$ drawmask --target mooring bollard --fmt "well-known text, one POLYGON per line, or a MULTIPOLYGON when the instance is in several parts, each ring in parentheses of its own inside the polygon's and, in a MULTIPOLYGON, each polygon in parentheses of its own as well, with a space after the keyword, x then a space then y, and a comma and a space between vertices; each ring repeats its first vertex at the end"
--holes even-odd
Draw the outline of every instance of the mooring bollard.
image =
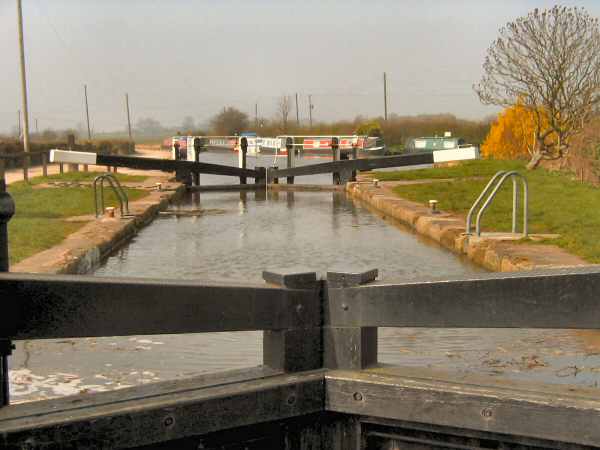
MULTIPOLYGON (((6 190, 6 183, 3 177, 0 180, 0 272, 9 272, 8 237, 8 223, 14 214, 15 210, 14 200, 6 190)), ((0 337, 0 407, 8 405, 10 400, 9 393, 9 384, 8 359, 14 347, 9 337, 0 337)))
MULTIPOLYGON (((294 167, 295 163, 295 152, 294 141, 292 137, 287 137, 285 145, 287 154, 287 168, 289 169, 294 167)), ((294 176, 287 176, 287 184, 294 184, 294 176)))
POLYGON ((439 214, 439 210, 437 208, 438 201, 436 200, 429 200, 430 212, 433 214, 439 214))
MULTIPOLYGON (((238 157, 239 168, 246 169, 247 167, 247 154, 248 142, 246 137, 242 137, 240 140, 240 148, 239 152, 238 157)), ((245 176, 240 176, 240 184, 246 184, 247 180, 245 176)), ((257 183, 256 179, 254 183, 257 183)))

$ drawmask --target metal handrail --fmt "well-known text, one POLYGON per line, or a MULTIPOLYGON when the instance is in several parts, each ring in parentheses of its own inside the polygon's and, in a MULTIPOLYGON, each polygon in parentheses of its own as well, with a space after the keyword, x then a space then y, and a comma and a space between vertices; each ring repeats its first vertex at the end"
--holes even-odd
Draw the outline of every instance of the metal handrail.
POLYGON ((103 174, 94 178, 93 186, 94 192, 95 208, 96 218, 101 215, 98 211, 104 211, 104 180, 108 181, 119 202, 119 206, 121 217, 123 217, 127 214, 129 214, 128 198, 126 193, 115 176, 111 174, 103 174), (100 180, 100 201, 101 209, 98 208, 98 183, 100 180))
MULTIPOLYGON (((518 206, 518 189, 517 178, 521 179, 523 186, 523 237, 528 237, 528 184, 526 178, 516 171, 510 171, 504 173, 482 206, 477 215, 476 220, 476 232, 477 236, 481 236, 481 218, 486 209, 487 209, 506 180, 509 176, 513 182, 513 207, 512 228, 512 232, 516 233, 517 224, 516 221, 516 214, 518 206)), ((487 184, 485 191, 489 187, 490 183, 487 184)), ((496 179, 498 174, 496 174, 492 180, 496 179)))
POLYGON ((477 199, 476 199, 468 213, 466 221, 466 227, 465 234, 470 235, 471 233, 471 224, 472 216, 475 210, 483 198, 488 192, 493 184, 498 178, 506 173, 506 171, 498 171, 490 180, 486 186, 477 199))

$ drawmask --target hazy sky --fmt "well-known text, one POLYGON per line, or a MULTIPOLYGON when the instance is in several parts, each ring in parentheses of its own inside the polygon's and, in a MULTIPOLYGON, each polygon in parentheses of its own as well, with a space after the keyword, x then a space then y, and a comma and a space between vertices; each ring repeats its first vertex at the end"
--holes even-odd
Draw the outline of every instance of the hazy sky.
MULTIPOLYGON (((88 84, 91 122, 95 131, 125 128, 124 92, 129 92, 133 120, 151 116, 166 124, 180 124, 187 114, 202 123, 225 105, 236 106, 253 116, 256 102, 261 116, 273 117, 279 95, 299 93, 301 120, 307 120, 307 94, 313 95, 314 119, 337 119, 379 115, 383 112, 382 72, 388 72, 389 111, 403 115, 447 112, 469 118, 480 118, 495 110, 480 104, 471 88, 480 77, 484 54, 503 24, 537 7, 550 7, 556 2, 539 0, 511 0, 327 1, 247 0, 243 1, 165 0, 22 0, 31 119, 38 118, 40 130, 49 127, 74 127, 85 121, 82 84, 88 84)), ((20 100, 16 0, 0 0, 0 131, 7 131, 16 124, 20 100)), ((600 1, 563 2, 563 4, 585 6, 592 15, 600 16, 600 1)))

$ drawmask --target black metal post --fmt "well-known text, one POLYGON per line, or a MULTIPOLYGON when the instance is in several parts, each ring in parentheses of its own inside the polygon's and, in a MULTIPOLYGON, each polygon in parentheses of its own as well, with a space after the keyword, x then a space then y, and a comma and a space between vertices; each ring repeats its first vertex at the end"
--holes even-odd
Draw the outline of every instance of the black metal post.
MULTIPOLYGON (((0 272, 9 272, 8 237, 8 223, 14 214, 15 210, 15 205, 13 199, 6 190, 6 183, 4 178, 0 178, 0 272)), ((9 386, 8 357, 11 353, 12 348, 12 343, 8 337, 0 337, 0 344, 0 407, 5 406, 9 404, 9 386)))
MULTIPOLYGON (((242 137, 240 141, 241 168, 246 170, 247 164, 247 154, 248 142, 246 137, 242 137)), ((245 176, 240 176, 240 184, 246 184, 247 180, 245 176)))
MULTIPOLYGON (((286 140, 287 162, 287 169, 292 168, 294 167, 295 157, 295 149, 293 143, 293 138, 287 136, 286 140)), ((288 178, 287 176, 287 184, 294 184, 294 178, 293 176, 289 176, 288 178)))

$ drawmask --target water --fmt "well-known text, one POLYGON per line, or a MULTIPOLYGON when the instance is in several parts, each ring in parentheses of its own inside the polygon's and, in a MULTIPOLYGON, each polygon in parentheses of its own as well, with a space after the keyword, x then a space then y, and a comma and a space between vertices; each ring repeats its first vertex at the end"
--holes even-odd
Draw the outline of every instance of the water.
MULTIPOLYGON (((203 214, 196 217, 161 216, 95 272, 96 276, 125 276, 243 282, 260 282, 263 269, 290 266, 303 266, 321 272, 337 267, 378 267, 382 279, 398 281, 430 276, 456 278, 480 272, 479 268, 396 224, 390 223, 339 193, 327 192, 259 192, 204 193, 191 195, 173 210, 202 210, 203 214)), ((260 365, 262 358, 260 332, 118 337, 20 342, 12 360, 13 370, 11 374, 13 399, 20 401, 92 391, 100 391, 161 380, 192 376, 203 372, 260 365)), ((379 361, 387 363, 427 367, 488 376, 596 386, 600 376, 600 341, 598 333, 556 330, 399 329, 381 328, 379 361)), ((234 163, 234 156, 226 154, 204 154, 204 161, 234 163)), ((319 175, 295 182, 329 183, 330 175, 319 175)), ((232 183, 238 180, 203 176, 202 183, 232 183)), ((250 159, 249 165, 271 165, 272 157, 250 159)), ((301 159, 300 164, 316 162, 301 159)))

